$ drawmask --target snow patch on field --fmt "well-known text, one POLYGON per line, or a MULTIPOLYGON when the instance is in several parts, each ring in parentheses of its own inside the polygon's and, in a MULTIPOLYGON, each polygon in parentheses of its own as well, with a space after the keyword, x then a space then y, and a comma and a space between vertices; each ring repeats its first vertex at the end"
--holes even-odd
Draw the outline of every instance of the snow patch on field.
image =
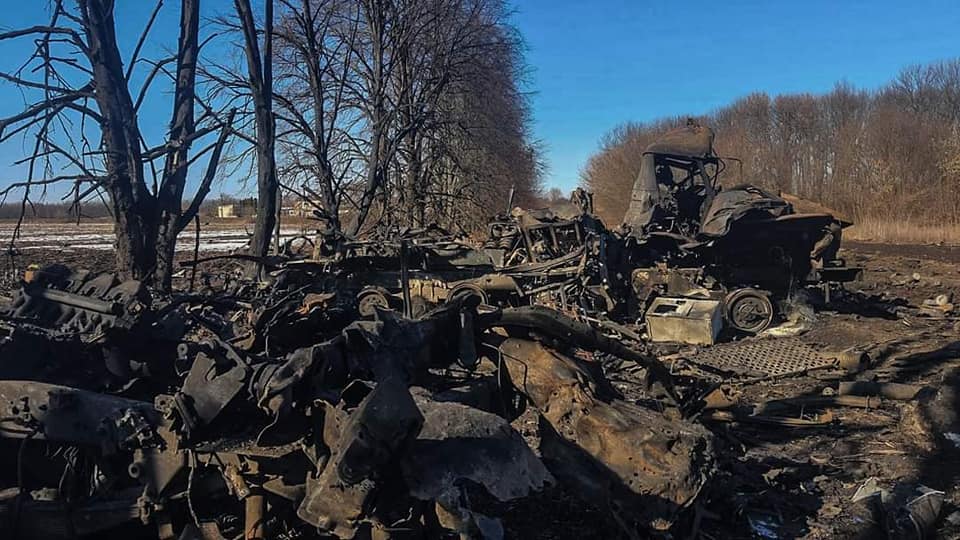
MULTIPOLYGON (((115 234, 111 223, 74 224, 60 224, 28 224, 23 227, 14 245, 19 250, 25 251, 51 249, 56 249, 65 251, 84 250, 108 251, 114 249, 115 234)), ((237 250, 246 246, 252 233, 252 227, 240 227, 201 230, 199 252, 221 252, 237 250)), ((185 230, 179 235, 176 249, 179 253, 193 251, 196 237, 194 230, 185 230)), ((312 237, 314 233, 296 228, 281 228, 281 241, 285 241, 300 235, 312 237)), ((5 245, 10 243, 14 230, 14 224, 2 224, 0 228, 0 245, 5 245)))

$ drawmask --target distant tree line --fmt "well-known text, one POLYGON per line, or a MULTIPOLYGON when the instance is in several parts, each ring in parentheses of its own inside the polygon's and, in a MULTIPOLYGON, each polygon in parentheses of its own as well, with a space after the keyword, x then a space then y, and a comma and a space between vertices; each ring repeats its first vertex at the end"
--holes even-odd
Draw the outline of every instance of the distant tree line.
MULTIPOLYGON (((29 219, 48 219, 68 221, 74 220, 111 218, 112 214, 108 206, 99 201, 91 201, 78 204, 70 202, 37 202, 29 205, 25 217, 29 219)), ((242 217, 251 217, 256 209, 256 199, 252 197, 242 197, 226 194, 221 194, 215 198, 206 198, 199 206, 198 215, 204 218, 218 217, 218 206, 233 205, 240 209, 242 217)), ((20 203, 5 203, 0 205, 0 220, 15 220, 19 218, 22 210, 20 203)), ((282 200, 283 207, 291 206, 297 197, 289 196, 282 200)))
MULTIPOLYGON (((719 155, 740 158, 743 166, 730 159, 722 180, 727 186, 749 182, 776 192, 787 192, 825 204, 859 221, 870 219, 898 219, 924 225, 960 223, 960 59, 904 69, 895 80, 874 91, 857 90, 842 82, 825 95, 795 94, 771 97, 763 93, 754 93, 697 120, 716 131, 715 149, 719 155)), ((600 150, 590 158, 581 175, 581 183, 595 193, 595 206, 604 219, 615 224, 622 220, 644 148, 664 131, 682 124, 686 116, 645 123, 628 123, 615 128, 603 138, 600 150)))
MULTIPOLYGON (((26 209, 28 217, 43 219, 74 220, 78 218, 78 212, 80 218, 105 218, 111 216, 109 209, 101 203, 97 202, 82 203, 78 206, 71 203, 54 203, 38 202, 32 204, 26 209)), ((19 218, 22 210, 20 203, 7 203, 0 205, 0 219, 7 220, 15 220, 19 218)))

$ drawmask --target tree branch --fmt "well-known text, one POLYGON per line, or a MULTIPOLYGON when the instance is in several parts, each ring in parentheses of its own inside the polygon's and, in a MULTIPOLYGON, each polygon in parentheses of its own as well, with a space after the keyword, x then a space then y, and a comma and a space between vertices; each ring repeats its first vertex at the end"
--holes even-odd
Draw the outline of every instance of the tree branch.
POLYGON ((130 59, 125 78, 129 82, 131 76, 138 59, 140 52, 160 10, 163 4, 163 0, 158 0, 153 10, 143 31, 140 36, 130 59))
POLYGON ((223 149, 231 132, 231 125, 233 121, 236 110, 232 109, 228 114, 226 121, 222 126, 221 131, 208 163, 207 169, 195 195, 189 206, 186 210, 180 217, 177 225, 178 232, 183 230, 198 212, 200 207, 210 190, 213 181, 216 175, 223 149))

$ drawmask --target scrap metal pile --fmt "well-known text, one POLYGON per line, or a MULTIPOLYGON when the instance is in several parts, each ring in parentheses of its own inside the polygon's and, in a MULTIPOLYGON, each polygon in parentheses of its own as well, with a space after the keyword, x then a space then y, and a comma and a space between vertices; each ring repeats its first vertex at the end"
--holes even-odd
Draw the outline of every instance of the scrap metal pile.
POLYGON ((703 487, 711 473, 711 439, 704 427, 686 420, 665 400, 642 406, 619 399, 595 364, 581 358, 583 349, 625 355, 657 372, 655 360, 632 352, 581 323, 544 308, 483 309, 473 296, 461 296, 414 319, 371 303, 362 316, 353 297, 331 292, 309 267, 288 266, 272 273, 269 283, 247 283, 214 294, 158 296, 135 282, 120 282, 111 274, 90 275, 53 267, 33 272, 3 316, 8 334, 0 344, 0 450, 3 454, 0 529, 20 538, 64 538, 112 530, 132 522, 150 524, 160 538, 296 538, 327 534, 345 538, 410 534, 496 538, 503 534, 499 522, 475 507, 474 501, 506 501, 529 496, 559 481, 572 484, 595 504, 616 509, 630 527, 666 529, 703 487), (509 423, 528 407, 535 408, 540 420, 540 445, 536 454, 509 423))
MULTIPOLYGON (((787 200, 748 186, 721 190, 717 179, 725 163, 713 154, 710 130, 691 125, 655 144, 647 151, 624 227, 611 231, 593 214, 591 195, 579 190, 566 208, 538 211, 515 210, 491 223, 488 239, 479 247, 435 227, 358 241, 329 230, 319 233, 309 256, 292 253, 266 261, 265 279, 205 278, 200 292, 157 293, 137 282, 55 266, 33 270, 0 318, 0 529, 10 538, 64 538, 116 531, 162 538, 278 538, 503 537, 499 503, 527 498, 560 483, 610 515, 625 531, 668 530, 708 484, 714 465, 711 433, 696 419, 723 377, 737 375, 727 355, 667 367, 650 352, 648 340, 710 345, 728 335, 761 332, 799 291, 814 284, 827 293, 859 273, 836 258, 843 221, 827 213, 798 214, 787 200), (608 382, 602 366, 612 360, 632 365, 638 384, 628 400, 608 382), (510 423, 532 413, 538 421, 535 449, 510 423), (671 372, 692 367, 709 375, 679 390, 671 372)), ((810 366, 833 365, 794 346, 810 366)), ((809 366, 776 365, 786 374, 809 366)), ((739 373, 758 368, 748 357, 739 373)))

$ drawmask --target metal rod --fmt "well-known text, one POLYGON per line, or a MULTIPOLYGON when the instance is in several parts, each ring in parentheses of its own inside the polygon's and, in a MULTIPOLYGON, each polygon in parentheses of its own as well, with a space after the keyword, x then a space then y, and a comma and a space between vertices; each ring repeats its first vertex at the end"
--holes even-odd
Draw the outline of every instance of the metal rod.
POLYGON ((411 298, 409 284, 409 273, 408 246, 407 239, 400 240, 400 260, 401 284, 403 299, 403 315, 408 318, 412 318, 412 313, 411 298))
POLYGON ((189 293, 194 291, 195 280, 197 269, 199 256, 200 234, 200 225, 199 214, 194 214, 195 228, 195 240, 193 262, 189 287, 189 293))
POLYGON ((54 289, 44 289, 26 291, 29 296, 39 298, 66 305, 100 313, 112 315, 119 315, 122 310, 121 306, 117 304, 62 291, 54 289))

